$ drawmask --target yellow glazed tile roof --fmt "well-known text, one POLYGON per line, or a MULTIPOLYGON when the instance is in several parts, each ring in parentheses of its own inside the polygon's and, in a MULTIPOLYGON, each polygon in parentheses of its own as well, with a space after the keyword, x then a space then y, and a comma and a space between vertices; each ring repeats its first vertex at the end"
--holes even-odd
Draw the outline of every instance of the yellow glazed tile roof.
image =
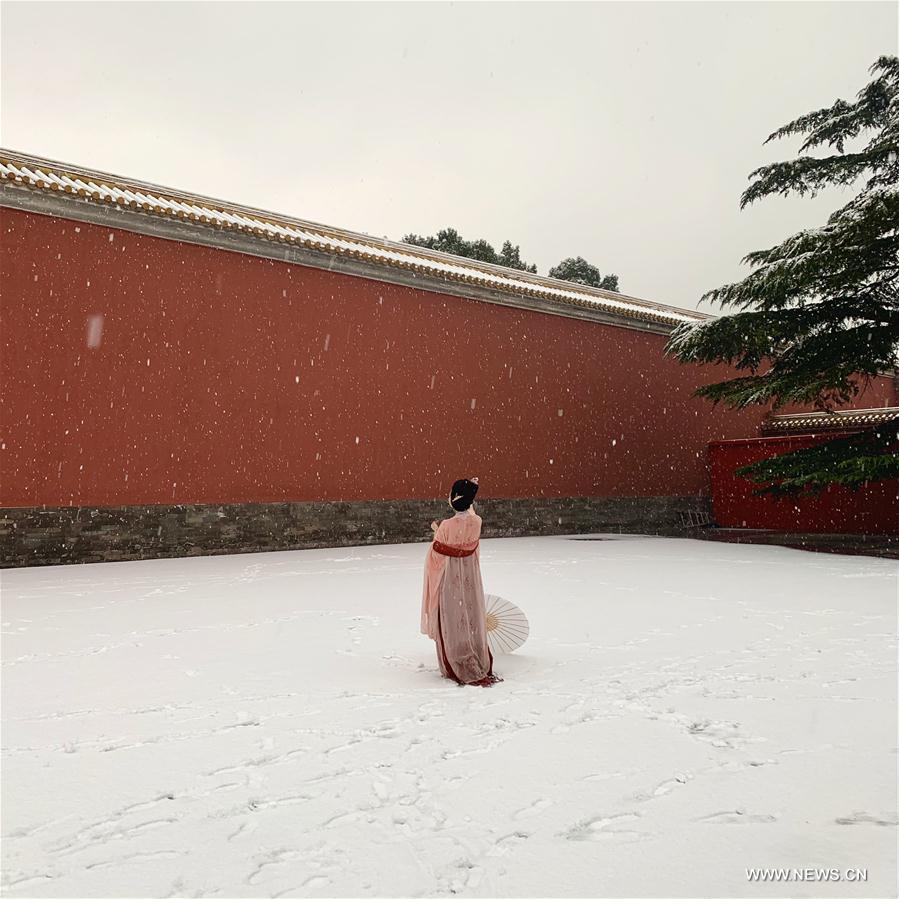
POLYGON ((424 274, 444 280, 477 285, 504 293, 534 297, 562 305, 597 309, 620 317, 674 326, 711 317, 701 313, 657 304, 628 296, 545 277, 321 225, 82 168, 0 149, 0 179, 23 188, 69 195, 74 201, 95 204, 113 204, 152 216, 182 220, 215 230, 235 231, 269 241, 306 248, 333 255, 424 274))
POLYGON ((899 421, 899 407, 882 407, 882 408, 848 410, 843 411, 772 415, 763 420, 761 427, 764 434, 769 435, 810 431, 832 431, 850 429, 865 428, 894 420, 899 421))

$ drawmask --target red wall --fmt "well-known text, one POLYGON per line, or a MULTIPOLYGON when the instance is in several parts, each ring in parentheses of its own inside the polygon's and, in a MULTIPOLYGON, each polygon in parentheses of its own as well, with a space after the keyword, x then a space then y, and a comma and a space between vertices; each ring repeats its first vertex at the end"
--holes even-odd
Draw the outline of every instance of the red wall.
POLYGON ((708 492, 707 443, 755 433, 762 411, 730 412, 689 396, 697 384, 716 375, 662 356, 665 336, 478 302, 46 216, 3 209, 2 214, 0 506, 247 502, 440 497, 458 476, 480 476, 483 497, 682 495, 708 492), (100 346, 90 347, 91 316, 103 316, 100 346))
POLYGON ((856 492, 844 488, 830 487, 817 497, 785 498, 780 500, 752 495, 758 485, 733 474, 736 469, 750 463, 832 439, 833 435, 805 435, 801 436, 763 438, 712 443, 709 448, 711 474, 713 518, 720 527, 755 528, 804 533, 844 533, 899 534, 899 479, 869 485, 856 492))

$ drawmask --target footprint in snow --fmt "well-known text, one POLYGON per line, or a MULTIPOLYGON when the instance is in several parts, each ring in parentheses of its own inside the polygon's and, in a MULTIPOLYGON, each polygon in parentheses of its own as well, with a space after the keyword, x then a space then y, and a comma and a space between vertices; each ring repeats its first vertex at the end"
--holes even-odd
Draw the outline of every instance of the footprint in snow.
POLYGON ((520 845, 529 838, 530 834, 523 831, 516 831, 497 839, 492 847, 486 851, 486 855, 492 857, 501 856, 510 853, 512 849, 520 845))
POLYGON ((694 819, 698 822, 734 824, 753 823, 773 823, 778 820, 778 816, 769 814, 747 814, 744 809, 737 809, 732 811, 724 811, 704 816, 694 819))
POLYGON ((543 798, 535 801, 528 806, 515 812, 513 816, 516 820, 533 816, 539 813, 544 809, 552 804, 551 800, 543 798))
POLYGON ((598 816, 580 823, 561 834, 565 839, 577 841, 598 841, 615 840, 625 842, 632 842, 646 838, 649 834, 621 826, 629 823, 639 821, 640 815, 633 813, 622 813, 608 816, 598 816))
POLYGON ((684 774, 679 774, 675 778, 666 780, 658 784, 650 793, 644 792, 635 793, 633 797, 639 801, 647 801, 651 799, 663 796, 671 792, 680 786, 685 785, 691 776, 684 774))
POLYGON ((741 771, 749 769, 779 764, 777 760, 772 758, 760 759, 744 761, 729 761, 718 764, 718 770, 731 772, 734 771, 741 771))
POLYGON ((842 825, 871 824, 882 826, 895 826, 899 825, 899 818, 895 815, 887 815, 880 817, 864 812, 855 812, 854 815, 836 818, 835 822, 842 825))

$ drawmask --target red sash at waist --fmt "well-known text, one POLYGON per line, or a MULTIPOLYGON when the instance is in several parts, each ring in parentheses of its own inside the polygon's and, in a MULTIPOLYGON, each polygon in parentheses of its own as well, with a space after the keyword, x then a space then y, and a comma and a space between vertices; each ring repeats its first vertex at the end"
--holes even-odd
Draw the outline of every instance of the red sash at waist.
POLYGON ((468 549, 456 546, 445 544, 435 539, 432 543, 432 548, 438 553, 446 556, 457 557, 466 557, 472 555, 477 549, 478 545, 477 541, 472 548, 468 549))

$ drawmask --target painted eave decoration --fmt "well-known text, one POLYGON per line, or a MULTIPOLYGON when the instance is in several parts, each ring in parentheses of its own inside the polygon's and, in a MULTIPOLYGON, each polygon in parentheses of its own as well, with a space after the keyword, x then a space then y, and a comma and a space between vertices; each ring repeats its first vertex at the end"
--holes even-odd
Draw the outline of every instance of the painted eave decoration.
POLYGON ((761 424, 762 433, 768 435, 810 432, 853 430, 865 428, 895 420, 899 423, 899 407, 883 407, 879 408, 826 412, 805 413, 768 416, 761 424))

